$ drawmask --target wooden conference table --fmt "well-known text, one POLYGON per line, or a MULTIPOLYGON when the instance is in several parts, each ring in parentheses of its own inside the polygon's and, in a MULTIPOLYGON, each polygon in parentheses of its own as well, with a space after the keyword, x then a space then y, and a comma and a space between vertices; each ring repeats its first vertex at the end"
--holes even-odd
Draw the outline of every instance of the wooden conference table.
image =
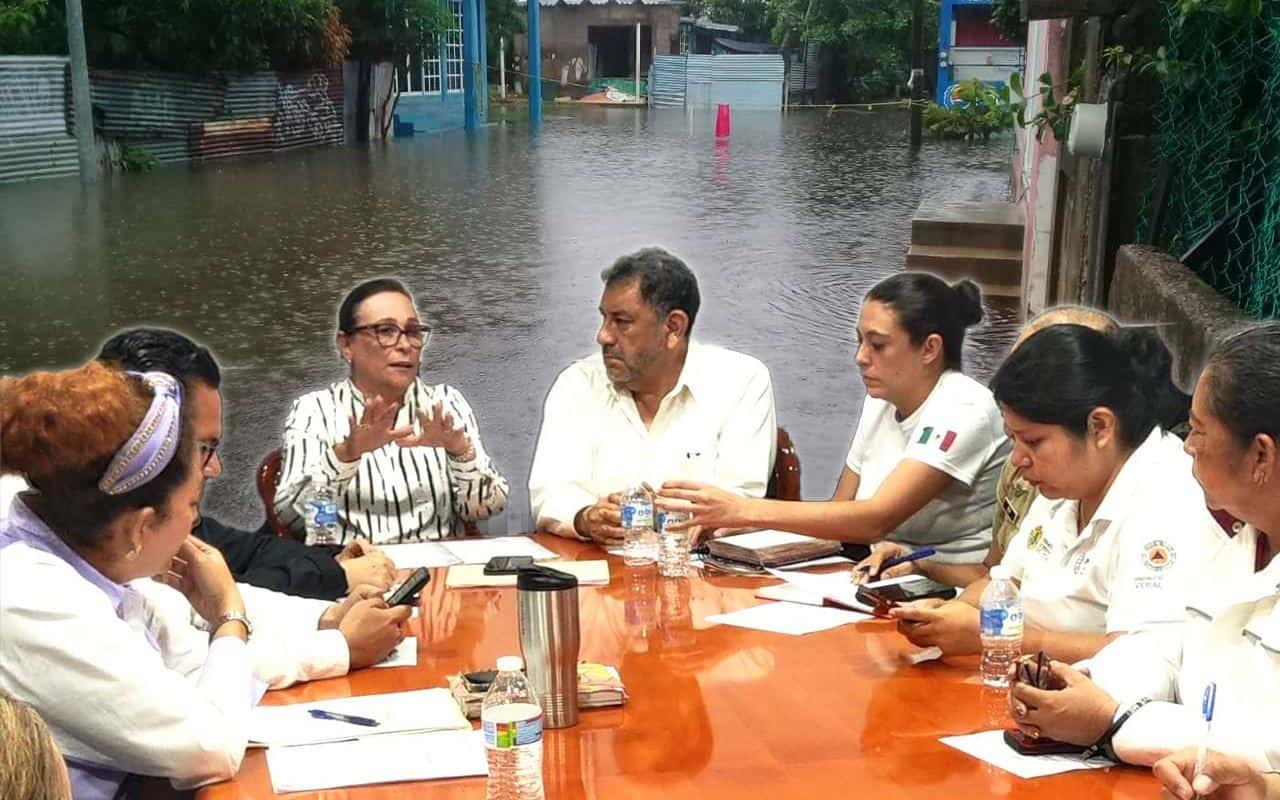
MULTIPOLYGON (((833 796, 872 798, 1155 798, 1160 790, 1148 770, 1124 767, 1076 772, 1029 781, 1020 779, 941 744, 938 737, 996 728, 1008 723, 1002 694, 981 688, 975 658, 910 666, 902 656, 914 649, 886 621, 874 620, 798 637, 706 624, 705 616, 761 603, 753 592, 771 579, 693 574, 686 580, 657 577, 655 568, 632 569, 610 556, 611 585, 580 588, 582 660, 617 665, 631 697, 627 706, 583 711, 578 726, 545 733, 544 780, 548 800, 638 798, 813 798, 833 796)), ((440 570, 422 595, 419 617, 410 622, 419 649, 417 667, 361 670, 351 675, 269 693, 263 703, 277 704, 442 686, 448 673, 492 668, 498 656, 519 653, 515 588, 447 590, 440 570)), ((485 779, 471 778, 282 795, 286 797, 361 798, 485 798, 485 779)), ((200 800, 273 797, 264 752, 251 750, 236 780, 201 789, 200 800)), ((550 537, 538 539, 571 561, 602 558, 598 547, 550 537)))

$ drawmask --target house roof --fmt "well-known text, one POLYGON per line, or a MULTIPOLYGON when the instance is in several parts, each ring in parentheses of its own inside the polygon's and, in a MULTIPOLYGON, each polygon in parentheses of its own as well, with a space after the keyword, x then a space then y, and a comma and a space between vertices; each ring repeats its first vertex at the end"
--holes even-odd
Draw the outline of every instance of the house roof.
POLYGON ((750 54, 770 54, 779 52, 780 48, 774 44, 766 42, 754 42, 742 41, 717 37, 714 43, 727 50, 735 53, 750 54))
POLYGON ((729 24, 715 23, 704 17, 696 19, 692 17, 681 17, 680 22, 684 24, 689 24, 704 30, 731 33, 740 33, 742 29, 738 26, 729 24))

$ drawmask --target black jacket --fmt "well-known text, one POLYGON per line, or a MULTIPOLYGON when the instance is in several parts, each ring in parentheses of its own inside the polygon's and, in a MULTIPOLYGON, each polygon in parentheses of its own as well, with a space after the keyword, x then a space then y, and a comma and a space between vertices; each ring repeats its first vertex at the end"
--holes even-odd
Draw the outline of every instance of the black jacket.
POLYGON ((338 548, 313 547, 275 535, 266 524, 257 533, 232 528, 204 515, 194 534, 220 551, 233 575, 237 580, 251 585, 309 598, 332 600, 345 595, 348 589, 346 575, 335 558, 338 548))

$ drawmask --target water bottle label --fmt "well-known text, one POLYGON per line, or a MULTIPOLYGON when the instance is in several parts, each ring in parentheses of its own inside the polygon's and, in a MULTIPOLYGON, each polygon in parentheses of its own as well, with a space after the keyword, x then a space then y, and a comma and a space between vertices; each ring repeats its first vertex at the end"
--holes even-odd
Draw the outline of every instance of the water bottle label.
POLYGON ((317 526, 323 526, 334 525, 338 524, 337 505, 335 502, 321 502, 316 504, 316 511, 315 520, 317 526))
POLYGON ((542 741, 543 716, 539 715, 532 719, 508 722, 486 721, 482 723, 486 744, 489 748, 502 749, 508 749, 515 746, 535 744, 542 741))
POLYGON ((623 528, 638 527, 653 527, 653 510, 651 505, 647 503, 626 503, 621 510, 621 523, 623 528))
POLYGON ((1023 632, 1023 611, 1019 608, 992 607, 994 608, 983 608, 980 613, 981 634, 985 636, 1000 637, 1021 637, 1023 632))

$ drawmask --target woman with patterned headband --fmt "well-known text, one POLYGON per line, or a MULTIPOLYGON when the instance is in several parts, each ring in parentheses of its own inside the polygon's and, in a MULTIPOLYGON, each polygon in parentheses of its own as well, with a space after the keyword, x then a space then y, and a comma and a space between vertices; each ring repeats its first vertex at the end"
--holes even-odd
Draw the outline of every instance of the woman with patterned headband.
POLYGON ((80 800, 117 797, 130 774, 168 777, 181 787, 229 778, 237 771, 246 746, 248 715, 257 694, 247 642, 251 630, 237 586, 218 552, 188 536, 195 523, 203 478, 183 416, 181 386, 168 375, 127 373, 93 363, 63 373, 38 373, 0 383, 0 472, 23 474, 34 489, 21 495, 0 527, 0 688, 37 709, 47 722, 68 763, 74 797, 80 800), (189 616, 167 614, 147 600, 130 582, 161 574, 208 623, 211 634, 192 626, 189 616))

